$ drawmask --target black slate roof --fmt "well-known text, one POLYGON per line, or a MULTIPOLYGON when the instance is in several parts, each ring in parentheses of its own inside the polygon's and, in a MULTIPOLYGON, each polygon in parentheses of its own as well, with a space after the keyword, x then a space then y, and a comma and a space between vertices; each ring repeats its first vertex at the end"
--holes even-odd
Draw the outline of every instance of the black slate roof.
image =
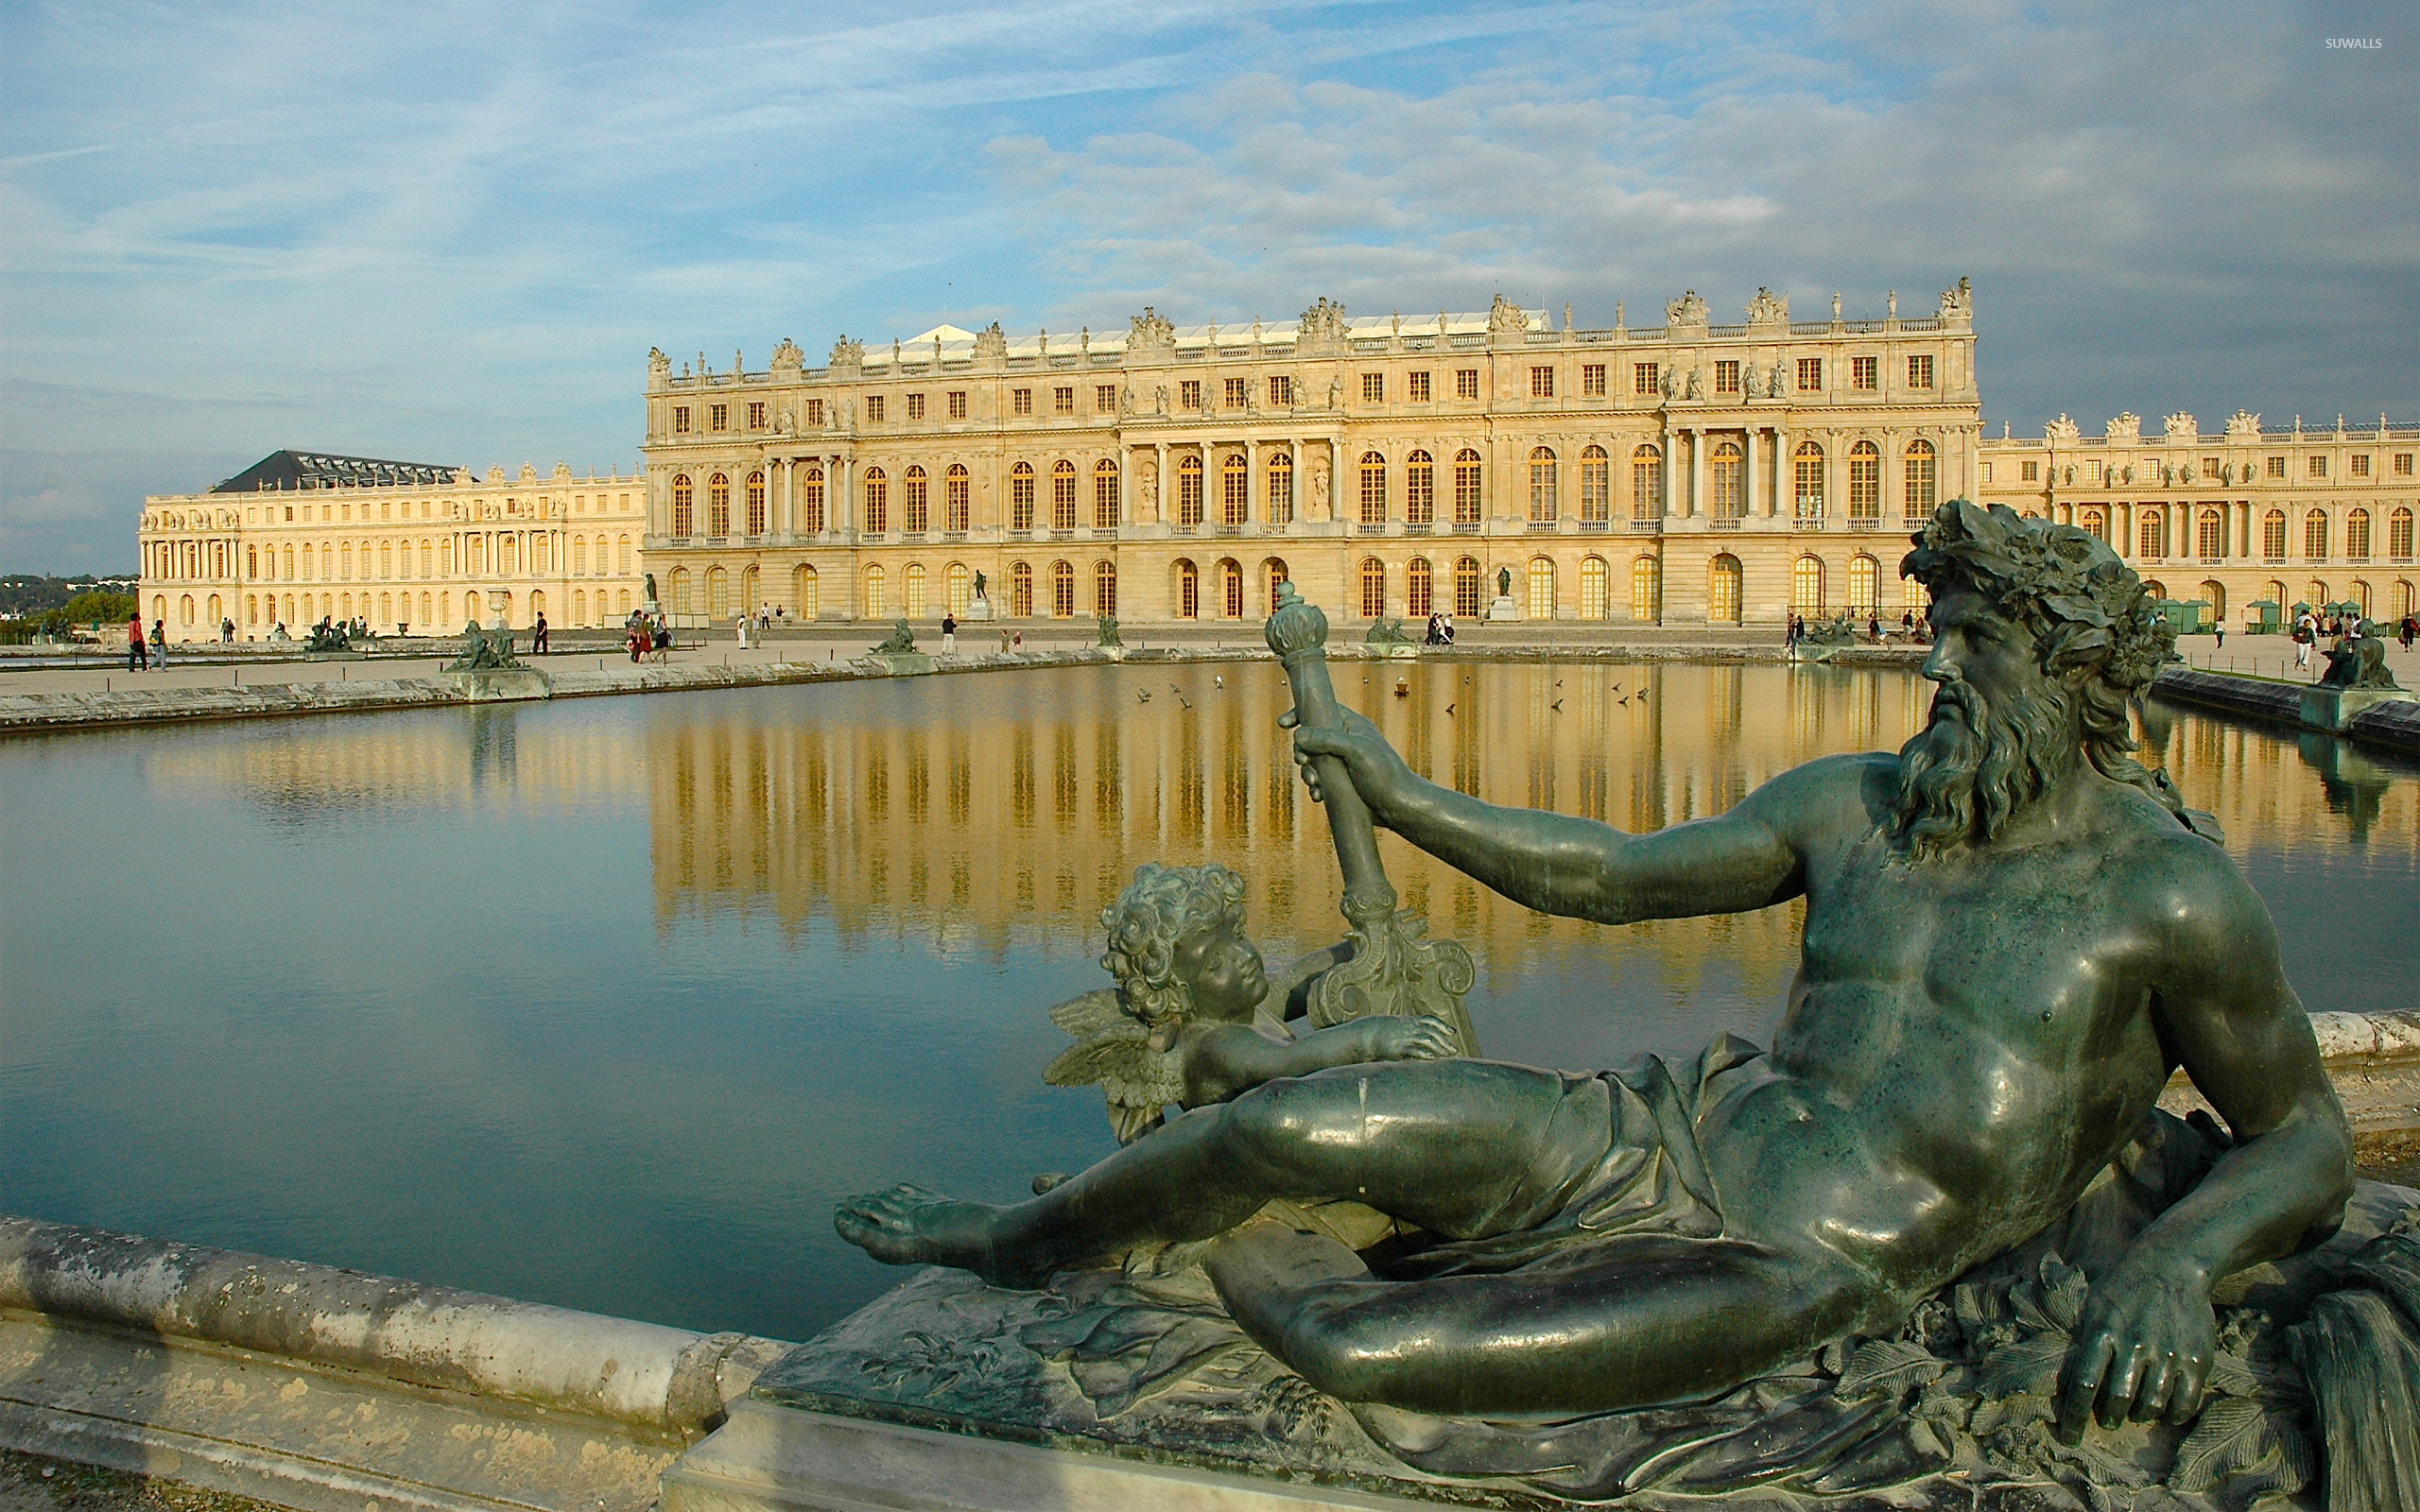
POLYGON ((217 484, 211 491, 215 493, 252 492, 261 490, 298 490, 451 483, 458 470, 450 465, 436 465, 302 452, 289 449, 274 452, 249 469, 217 484))

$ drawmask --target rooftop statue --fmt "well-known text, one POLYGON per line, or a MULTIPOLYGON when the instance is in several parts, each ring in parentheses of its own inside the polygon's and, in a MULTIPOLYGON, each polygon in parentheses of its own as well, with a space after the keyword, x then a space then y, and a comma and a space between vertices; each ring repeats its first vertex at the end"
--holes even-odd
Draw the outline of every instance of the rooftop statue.
MULTIPOLYGON (((1337 710, 1316 656, 1325 621, 1289 594, 1267 627, 1296 684, 1295 748, 1313 790, 1531 909, 1611 924, 1805 904, 1802 964, 1770 1054, 1725 1035, 1685 1062, 1649 1055, 1592 1074, 1431 1055, 1424 1040, 1355 1065, 1207 1081, 1177 1035, 1091 1021, 1180 1059, 1132 1076, 1188 1110, 1029 1200, 994 1207, 900 1188, 840 1204, 837 1228, 880 1261, 961 1267, 1002 1288, 1053 1287, 1023 1342, 1073 1367, 1101 1421, 1166 1383, 1176 1351, 1245 1349, 1267 1360, 1266 1402, 1339 1402, 1374 1444, 1430 1475, 1509 1477, 1567 1496, 1757 1486, 1836 1494, 1945 1471, 2193 1491, 2255 1470, 2290 1493, 2310 1483, 2308 1439, 2257 1398, 2290 1347, 2238 1312, 2221 1331, 2216 1301, 2227 1277, 2317 1246, 2347 1221, 2351 1138, 2264 906, 2231 860, 2134 755, 2127 704, 2169 658, 2173 637, 2133 571, 2087 532, 1957 500, 1939 508, 1901 567, 1932 593, 1931 720, 1897 752, 1825 758, 1775 777, 1727 813, 1637 837, 1568 815, 1494 806, 1419 778, 1365 718, 1337 710), (2215 1394, 2237 1405, 2156 1451, 2071 1449, 2090 1427, 2191 1422, 2215 1394), (1202 1285, 1174 1301, 1145 1295, 1135 1256, 1198 1257, 1202 1285), (2187 1126, 2153 1107, 2180 1066, 2226 1124, 2187 1126), (1376 1227, 1303 1220, 1307 1209, 1340 1202, 1367 1210, 1376 1227), (1153 1309, 1166 1320, 1144 1366, 1131 1321, 1153 1309)), ((2344 1312, 2323 1345, 2294 1346, 2337 1455, 2339 1411, 2378 1413, 2377 1378, 2329 1366, 2359 1333, 2344 1312)), ((2420 1334, 2419 1236, 2370 1227, 2370 1247, 2400 1243, 2406 1352, 2420 1334)), ((1250 1006, 1259 961, 1231 927, 1199 936, 1233 956, 1222 1022, 1250 1006)), ((1339 819, 1348 917, 1385 882, 1339 819)), ((2420 1366, 2378 1366, 2418 1394, 2420 1366)))

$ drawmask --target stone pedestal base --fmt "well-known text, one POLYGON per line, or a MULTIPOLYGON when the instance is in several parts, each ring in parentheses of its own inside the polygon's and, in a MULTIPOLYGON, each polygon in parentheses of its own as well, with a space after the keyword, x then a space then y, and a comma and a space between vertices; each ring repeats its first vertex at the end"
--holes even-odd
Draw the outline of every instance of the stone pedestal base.
POLYGON ((1387 659, 1392 661, 1417 661, 1421 654, 1421 647, 1416 644, 1392 644, 1386 648, 1387 659))
POLYGON ((977 597, 971 602, 961 618, 965 621, 973 623, 989 622, 994 618, 994 610, 987 598, 977 597))
POLYGON ((920 652, 900 653, 875 652, 863 659, 878 666, 888 676, 906 676, 928 674, 935 670, 936 663, 932 656, 920 652))
POLYGON ((464 701, 475 703, 551 699, 552 684, 547 675, 533 669, 510 669, 440 673, 441 679, 453 686, 464 701))
POLYGON ((2420 701, 2420 694, 2397 689, 2387 690, 2311 686, 2301 692, 2300 717, 2306 728, 2341 733, 2348 730, 2357 714, 2378 703, 2420 701))
POLYGON ((1521 617, 1514 600, 1508 596, 1498 596, 1490 604, 1485 618, 1490 622, 1518 621, 1521 617))

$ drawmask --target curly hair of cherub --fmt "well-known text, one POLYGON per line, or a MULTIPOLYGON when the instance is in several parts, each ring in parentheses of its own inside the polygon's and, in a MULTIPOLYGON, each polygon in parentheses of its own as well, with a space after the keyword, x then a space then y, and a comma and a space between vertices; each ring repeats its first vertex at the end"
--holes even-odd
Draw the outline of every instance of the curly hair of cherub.
POLYGON ((1141 866, 1115 903, 1101 912, 1101 920, 1107 932, 1107 948, 1100 963, 1117 982, 1127 1010, 1153 1026, 1182 1015, 1191 1007, 1190 988, 1174 974, 1175 948, 1180 941, 1211 927, 1241 924, 1245 882, 1237 872, 1215 863, 1190 868, 1148 863, 1141 866))

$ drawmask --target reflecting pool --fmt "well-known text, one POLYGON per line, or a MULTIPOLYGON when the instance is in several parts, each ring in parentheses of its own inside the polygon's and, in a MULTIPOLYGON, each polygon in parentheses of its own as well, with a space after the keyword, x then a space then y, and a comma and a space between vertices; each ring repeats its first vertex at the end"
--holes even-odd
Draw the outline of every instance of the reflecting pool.
MULTIPOLYGON (((1252 925, 1273 958, 1337 937, 1337 876, 1322 812, 1300 788, 1277 718, 1289 702, 1273 663, 1013 673, 28 738, 0 744, 0 846, 13 883, 0 939, 0 1211, 270 1252, 673 1323, 804 1338, 899 1279, 838 1242, 827 1218, 835 1195, 904 1179, 979 1197, 1020 1194, 1035 1171, 1075 1169, 1113 1148, 1098 1091, 1045 1089, 1039 1072, 1064 1043, 1044 1010, 1101 983, 1098 915, 1138 862, 1223 860, 1247 875, 1252 925)), ((1640 831, 1721 811, 1774 773, 1818 754, 1894 747, 1921 724, 1930 690, 1910 673, 1738 666, 1339 664, 1338 683, 1431 778, 1496 802, 1557 808, 1640 831)), ((2212 809, 2284 930, 2289 970, 2311 1006, 2409 1006, 2420 867, 2420 781, 2349 748, 2153 707, 2147 735, 2197 806, 2212 809)), ((1636 1049, 1690 1052, 1717 1028, 1765 1041, 1793 970, 1798 910, 1611 929, 1532 916, 1387 838, 1387 863, 1405 899, 1479 958, 1471 1008, 1489 1054, 1566 1066, 1598 1066, 1636 1049)))

